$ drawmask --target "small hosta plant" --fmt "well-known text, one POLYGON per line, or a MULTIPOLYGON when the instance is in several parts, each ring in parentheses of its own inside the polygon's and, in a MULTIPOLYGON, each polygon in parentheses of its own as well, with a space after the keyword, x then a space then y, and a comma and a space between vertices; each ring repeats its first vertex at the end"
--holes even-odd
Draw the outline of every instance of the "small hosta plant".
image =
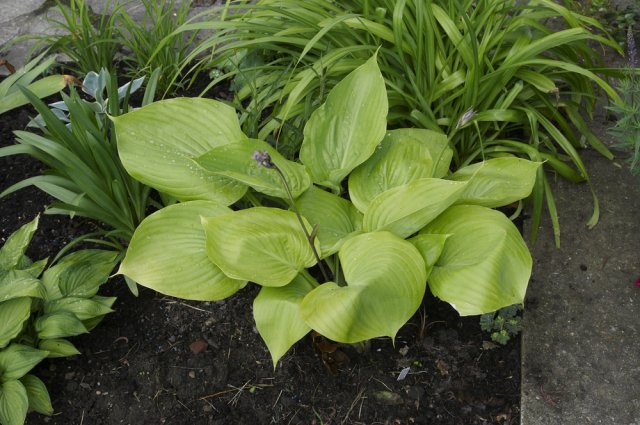
POLYGON ((483 314, 480 319, 480 325, 482 330, 490 333, 492 341, 505 345, 511 338, 516 336, 522 329, 522 317, 517 314, 523 309, 520 305, 514 305, 506 307, 494 312, 483 314))
POLYGON ((37 227, 37 218, 11 235, 0 250, 0 423, 4 425, 22 425, 29 409, 49 416, 53 410, 47 390, 43 382, 30 371, 45 358, 63 357, 78 354, 78 350, 65 338, 89 332, 96 326, 105 314, 109 313, 116 298, 96 296, 99 286, 106 281, 115 264, 116 253, 99 250, 83 250, 65 256, 56 264, 47 268, 47 259, 33 262, 24 254, 37 227))
POLYGON ((119 273, 167 295, 199 300, 215 300, 229 297, 250 282, 262 286, 252 308, 257 328, 276 363, 294 343, 313 330, 337 342, 354 343, 382 336, 393 338, 420 306, 428 283, 432 293, 453 305, 461 315, 480 314, 522 301, 531 271, 531 256, 517 229, 505 215, 490 208, 508 205, 530 195, 539 164, 513 157, 498 158, 449 172, 452 151, 444 134, 429 130, 409 128, 386 130, 388 103, 383 79, 374 56, 335 85, 324 104, 307 121, 298 162, 288 160, 268 143, 246 137, 241 131, 235 109, 215 100, 182 98, 158 102, 114 119, 122 163, 133 177, 181 201, 152 214, 137 227, 119 273), (233 211, 229 206, 242 199, 253 207, 233 211))

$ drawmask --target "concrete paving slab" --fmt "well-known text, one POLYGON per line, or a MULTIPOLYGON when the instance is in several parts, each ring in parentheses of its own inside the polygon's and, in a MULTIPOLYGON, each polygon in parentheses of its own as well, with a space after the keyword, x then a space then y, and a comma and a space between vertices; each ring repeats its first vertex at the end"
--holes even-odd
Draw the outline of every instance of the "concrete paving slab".
POLYGON ((600 201, 601 215, 599 224, 590 231, 585 225, 592 211, 589 187, 558 180, 553 186, 561 221, 561 249, 555 247, 551 227, 547 221, 541 231, 539 239, 533 248, 534 270, 526 301, 524 316, 521 425, 584 425, 591 424, 640 425, 640 289, 633 283, 640 274, 640 178, 631 175, 625 167, 607 160, 595 152, 584 152, 583 156, 600 201))

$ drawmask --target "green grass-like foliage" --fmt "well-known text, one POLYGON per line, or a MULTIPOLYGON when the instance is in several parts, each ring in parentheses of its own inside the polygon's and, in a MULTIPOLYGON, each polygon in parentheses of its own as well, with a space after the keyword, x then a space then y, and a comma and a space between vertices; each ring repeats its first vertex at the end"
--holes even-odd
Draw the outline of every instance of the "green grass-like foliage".
POLYGON ((78 251, 61 258, 56 264, 47 266, 47 259, 33 262, 26 256, 25 252, 38 225, 38 217, 14 232, 0 249, 0 422, 4 425, 22 425, 29 409, 48 416, 54 413, 48 392, 43 382, 36 376, 29 373, 36 365, 46 358, 64 357, 79 354, 78 350, 65 338, 89 332, 110 312, 115 298, 95 295, 99 288, 107 279, 114 266, 117 253, 98 250, 86 250, 78 251))
MULTIPOLYGON (((40 114, 32 123, 38 131, 16 131, 17 145, 0 148, 0 157, 26 153, 47 165, 48 169, 44 174, 28 178, 4 189, 0 194, 0 198, 32 184, 58 200, 47 209, 46 213, 88 217, 108 227, 103 231, 99 231, 96 236, 108 236, 112 247, 121 250, 145 215, 150 204, 150 188, 130 177, 122 166, 118 155, 113 127, 106 115, 116 116, 127 112, 130 93, 137 90, 142 84, 142 78, 118 88, 115 77, 103 70, 99 73, 88 73, 82 85, 84 92, 93 100, 87 100, 72 87, 69 95, 62 93, 63 101, 51 104, 51 109, 27 89, 22 91, 40 114)), ((142 104, 151 103, 155 89, 157 71, 149 83, 142 104)))
MULTIPOLYGON (((210 19, 185 25, 182 30, 213 30, 212 34, 195 48, 190 59, 211 51, 216 54, 201 61, 202 68, 218 67, 226 72, 211 85, 224 78, 235 78, 238 100, 249 110, 242 119, 243 128, 249 128, 262 117, 256 136, 265 139, 274 134, 282 150, 294 157, 302 139, 300 130, 297 138, 277 139, 281 129, 301 128, 311 112, 321 104, 329 90, 346 75, 364 62, 376 51, 389 95, 389 124, 393 127, 421 127, 447 135, 454 150, 453 167, 458 168, 479 160, 508 153, 546 163, 548 168, 573 181, 588 181, 588 173, 577 151, 588 144, 610 159, 612 154, 589 129, 584 119, 592 114, 599 88, 616 102, 619 98, 614 89, 595 73, 603 71, 597 44, 620 49, 614 41, 591 31, 603 28, 598 21, 574 12, 550 0, 517 1, 513 0, 347 0, 338 2, 326 0, 260 0, 255 2, 227 2, 226 7, 210 19)), ((533 232, 537 229, 545 197, 557 231, 557 214, 543 169, 538 174, 534 194, 533 232)), ((594 194, 595 212, 588 224, 595 225, 600 211, 594 194)))
POLYGON ((410 128, 387 130, 388 100, 384 81, 374 55, 333 87, 323 105, 314 111, 306 123, 298 162, 287 159, 268 143, 243 135, 234 108, 217 101, 199 98, 183 98, 160 101, 114 119, 121 159, 129 174, 180 201, 147 217, 135 232, 118 273, 164 294, 191 299, 212 300, 227 298, 251 282, 263 287, 254 302, 255 323, 276 364, 289 348, 312 329, 335 341, 353 343, 381 336, 393 337, 420 305, 428 283, 432 293, 453 305, 461 315, 480 314, 522 301, 531 272, 531 256, 518 230, 506 216, 493 209, 513 203, 530 195, 540 164, 512 156, 492 159, 449 172, 453 152, 445 135, 431 130, 410 128), (248 204, 252 206, 234 211, 230 207, 248 204))

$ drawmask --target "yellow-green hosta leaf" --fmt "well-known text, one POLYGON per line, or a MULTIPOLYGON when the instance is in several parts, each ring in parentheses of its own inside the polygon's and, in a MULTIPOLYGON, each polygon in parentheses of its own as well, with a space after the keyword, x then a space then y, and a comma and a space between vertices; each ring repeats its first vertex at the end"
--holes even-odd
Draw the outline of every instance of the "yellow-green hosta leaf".
POLYGON ((462 316, 482 314, 495 311, 506 306, 523 302, 532 267, 532 260, 527 247, 515 225, 503 213, 483 207, 472 205, 458 205, 450 208, 424 228, 424 234, 435 234, 450 235, 445 244, 444 249, 429 278, 429 285, 432 293, 439 298, 451 304, 462 316))
POLYGON ((24 270, 12 270, 8 271, 0 271, 0 302, 15 298, 21 297, 44 298, 46 294, 45 290, 40 281, 32 276, 32 274, 24 270))
POLYGON ((529 196, 533 188, 540 163, 514 157, 504 157, 491 159, 462 168, 457 171, 451 176, 451 180, 469 182, 458 203, 478 205, 493 208, 505 206, 529 196))
POLYGON ((11 380, 20 379, 44 359, 50 353, 25 345, 13 343, 0 352, 0 381, 5 382, 11 380))
POLYGON ((64 339, 48 339, 39 341, 38 348, 41 350, 49 351, 48 358, 54 358, 65 357, 80 354, 80 351, 70 342, 64 339))
POLYGON ((427 279, 440 256, 444 248, 446 241, 450 235, 442 235, 420 234, 408 240, 417 248, 417 249, 422 256, 425 263, 427 275, 427 279))
POLYGON ((12 339, 22 332, 24 322, 30 317, 31 309, 31 298, 27 297, 19 297, 0 303, 0 348, 7 346, 12 339))
POLYGON ((44 415, 52 415, 54 411, 51 402, 49 394, 44 383, 36 376, 31 374, 27 374, 19 380, 24 386, 26 390, 29 404, 29 409, 44 415))
POLYGON ((388 105, 385 83, 374 56, 353 71, 332 89, 323 105, 314 111, 304 129, 304 140, 301 146, 300 159, 309 169, 314 182, 319 185, 329 187, 337 192, 341 182, 352 170, 370 157, 385 134, 388 105))
POLYGON ((317 237, 320 243, 321 259, 331 255, 338 251, 345 240, 349 237, 361 232, 362 226, 362 215, 351 202, 343 198, 313 186, 296 200, 296 205, 301 214, 307 219, 312 226, 318 225, 317 237))
POLYGON ((253 312, 256 328, 269 349, 275 367, 280 358, 288 351, 290 347, 306 335, 311 329, 302 318, 300 312, 300 305, 304 297, 313 289, 313 285, 299 274, 288 285, 281 287, 263 287, 253 302, 253 312))
POLYGON ((339 254, 347 286, 339 286, 333 282, 324 283, 309 293, 303 300, 300 308, 302 316, 309 326, 323 335, 338 342, 353 343, 381 336, 387 336, 394 338, 400 327, 406 323, 420 306, 426 287, 426 269, 422 256, 412 244, 388 232, 373 232, 355 236, 346 241, 340 250, 339 254))
POLYGON ((229 205, 241 198, 246 190, 246 186, 237 182, 206 171, 197 165, 192 159, 201 155, 212 149, 225 144, 238 142, 247 138, 242 132, 234 109, 218 101, 201 98, 178 98, 156 102, 118 117, 112 117, 115 127, 119 154, 125 168, 130 175, 148 185, 179 200, 210 200, 229 205))
POLYGON ((27 414, 29 403, 27 392, 23 384, 17 380, 10 380, 12 381, 3 382, 0 386, 0 423, 4 425, 23 425, 27 414))
POLYGON ((393 188, 382 193, 373 199, 364 215, 363 226, 364 231, 388 230, 402 238, 406 238, 421 229, 459 199, 464 190, 467 183, 431 178, 423 178, 407 184, 393 188))
POLYGON ((81 320, 86 320, 91 318, 105 315, 113 311, 112 309, 94 300, 81 297, 66 297, 61 299, 50 301, 45 304, 44 313, 52 313, 60 311, 63 311, 72 313, 81 320))
POLYGON ((134 234, 118 273, 125 275, 142 285, 164 294, 181 298, 197 300, 220 300, 230 296, 245 286, 246 282, 230 278, 209 260, 206 251, 206 237, 201 222, 201 217, 212 217, 226 214, 232 210, 228 208, 210 201, 191 201, 170 206, 156 212, 148 217, 139 225, 134 234))
POLYGON ((36 230, 38 225, 39 217, 36 217, 34 220, 22 226, 15 232, 9 236, 4 244, 0 249, 0 270, 4 270, 7 271, 16 268, 20 260, 23 256, 30 242, 32 237, 36 230))
POLYGON ((209 172, 232 179, 249 186, 259 192, 284 199, 289 199, 282 180, 276 169, 259 166, 253 158, 254 152, 267 152, 271 158, 271 162, 277 166, 286 180, 293 197, 297 197, 311 186, 311 178, 303 165, 286 159, 266 142, 252 139, 248 139, 238 143, 228 144, 216 148, 195 159, 198 164, 209 172))
POLYGON ((74 314, 66 312, 57 312, 40 316, 35 322, 34 327, 39 339, 54 339, 78 335, 89 332, 84 325, 74 314))
MULTIPOLYGON (((251 281, 263 286, 279 287, 286 285, 303 269, 313 266, 316 262, 313 252, 297 218, 293 212, 272 208, 258 207, 233 212, 203 219, 207 241, 206 245, 209 258, 215 264, 228 276, 238 279, 251 281)), ((301 219, 310 234, 311 227, 305 218, 301 219)), ((316 238, 315 247, 319 252, 319 243, 316 238)))
POLYGON ((421 129, 398 129, 387 132, 383 140, 372 156, 349 175, 349 191, 350 199, 360 211, 365 212, 373 199, 379 194, 395 187, 404 185, 418 179, 431 177, 440 178, 446 176, 452 156, 452 151, 449 147, 446 135, 429 130, 421 129))

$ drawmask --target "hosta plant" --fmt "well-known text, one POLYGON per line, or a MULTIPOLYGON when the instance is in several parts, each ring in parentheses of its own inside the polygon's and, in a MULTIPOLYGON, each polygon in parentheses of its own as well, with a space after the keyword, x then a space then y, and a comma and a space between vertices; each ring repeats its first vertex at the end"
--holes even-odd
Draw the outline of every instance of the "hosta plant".
POLYGON ((124 166, 133 176, 181 201, 147 217, 136 230, 119 273, 162 293, 197 300, 215 300, 228 297, 252 281, 262 287, 253 308, 257 329, 269 348, 274 364, 297 341, 313 329, 334 341, 353 343, 381 336, 393 337, 420 305, 428 283, 433 294, 453 305, 461 315, 479 314, 522 302, 532 266, 530 255, 516 227, 504 214, 490 208, 511 204, 530 194, 539 164, 508 156, 461 168, 455 174, 448 173, 452 155, 446 136, 430 130, 405 128, 386 130, 388 103, 384 82, 374 56, 343 79, 306 123, 299 162, 288 160, 266 142, 244 136, 233 108, 214 100, 182 98, 162 101, 114 118, 119 150, 124 166), (254 206, 236 211, 229 207, 241 200, 254 206))
POLYGON ((38 225, 37 218, 11 235, 0 250, 0 423, 4 425, 23 425, 28 409, 50 416, 53 410, 46 387, 40 379, 29 372, 45 358, 63 357, 78 354, 78 350, 65 338, 86 333, 98 324, 104 315, 110 312, 115 298, 96 295, 100 285, 106 281, 115 264, 116 253, 98 250, 77 251, 64 257, 56 264, 47 268, 47 260, 32 262, 24 253, 38 225))

